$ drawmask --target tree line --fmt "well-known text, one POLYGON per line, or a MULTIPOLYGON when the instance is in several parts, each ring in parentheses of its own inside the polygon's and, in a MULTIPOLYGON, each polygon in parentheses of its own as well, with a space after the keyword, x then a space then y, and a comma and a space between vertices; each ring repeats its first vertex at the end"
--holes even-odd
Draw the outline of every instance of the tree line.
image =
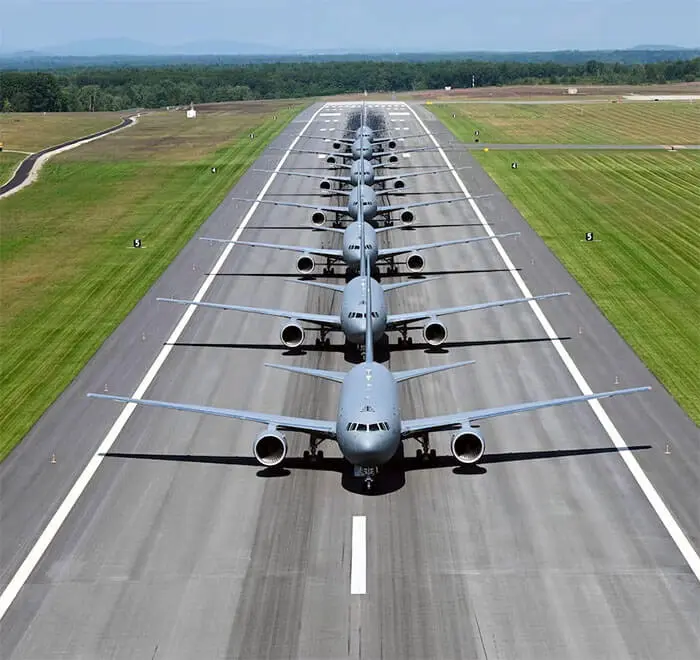
POLYGON ((216 65, 187 65, 152 67, 109 67, 40 72, 0 71, 0 107, 4 112, 111 111, 140 107, 153 108, 193 103, 318 96, 366 91, 371 92, 404 91, 471 86, 473 76, 477 86, 494 86, 518 84, 641 84, 700 80, 700 58, 629 65, 591 60, 583 63, 531 62, 490 62, 471 60, 412 62, 365 61, 345 62, 280 62, 234 66, 216 65))

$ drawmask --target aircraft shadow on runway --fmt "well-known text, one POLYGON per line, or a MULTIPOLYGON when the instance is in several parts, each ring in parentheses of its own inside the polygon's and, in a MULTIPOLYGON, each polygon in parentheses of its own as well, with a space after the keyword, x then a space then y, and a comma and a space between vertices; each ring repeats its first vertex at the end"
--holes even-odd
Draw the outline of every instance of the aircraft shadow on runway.
MULTIPOLYGON (((342 353, 346 362, 353 364, 360 364, 363 360, 361 353, 358 349, 343 343, 332 343, 327 346, 308 343, 301 347, 295 349, 291 349, 280 343, 253 343, 239 342, 235 343, 197 342, 172 342, 171 346, 190 348, 211 348, 280 351, 283 356, 302 356, 308 353, 342 353)), ((375 360, 380 363, 388 362, 392 353, 400 353, 414 351, 422 351, 427 354, 449 354, 450 349, 484 346, 494 346, 514 344, 544 343, 553 341, 548 337, 538 337, 534 338, 517 338, 482 340, 454 341, 448 342, 436 347, 423 342, 398 345, 394 339, 391 343, 380 343, 375 346, 375 360)), ((560 341, 571 340, 570 336, 556 337, 560 341)))
MULTIPOLYGON (((402 444, 397 454, 382 470, 373 490, 369 493, 364 490, 362 480, 353 476, 353 467, 343 458, 324 458, 313 461, 299 457, 286 458, 282 467, 258 469, 256 475, 260 478, 288 478, 294 470, 332 472, 340 474, 342 487, 349 492, 371 496, 384 495, 400 490, 405 484, 407 472, 451 468, 454 475, 471 476, 485 475, 488 471, 484 465, 555 459, 582 457, 594 455, 617 454, 627 451, 633 452, 651 449, 653 445, 634 445, 626 448, 606 447, 581 448, 508 452, 485 454, 478 465, 460 465, 452 455, 440 455, 428 461, 413 457, 404 457, 402 444)), ((102 455, 109 458, 217 465, 252 467, 262 467, 253 456, 231 456, 179 454, 108 452, 102 455)))

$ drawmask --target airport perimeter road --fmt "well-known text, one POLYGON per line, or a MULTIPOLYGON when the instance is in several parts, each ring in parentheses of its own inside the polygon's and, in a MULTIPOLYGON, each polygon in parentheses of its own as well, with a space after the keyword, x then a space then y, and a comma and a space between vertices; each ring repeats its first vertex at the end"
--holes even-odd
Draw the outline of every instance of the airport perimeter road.
MULTIPOLYGON (((68 658, 231 658, 550 659, 695 658, 698 652, 700 585, 589 405, 583 404, 483 423, 488 455, 480 468, 459 469, 449 456, 448 435, 436 436, 437 466, 418 464, 410 442, 401 468, 386 473, 374 496, 362 496, 334 446, 323 447, 327 458, 314 468, 294 458, 281 474, 259 469, 252 458, 251 445, 261 426, 156 409, 136 409, 0 623, 0 657, 9 659, 68 658)), ((157 296, 194 296, 222 249, 194 240, 17 450, 0 467, 3 486, 0 550, 2 588, 8 583, 53 512, 120 414, 122 405, 83 398, 86 391, 132 394, 184 311, 153 299, 157 296)), ((349 369, 336 334, 332 351, 309 346, 303 356, 288 355, 280 345, 278 320, 198 309, 145 393, 147 397, 332 419, 336 412, 338 385, 263 368, 263 361, 333 369, 349 369)), ((477 364, 402 385, 405 418, 579 393, 577 386, 530 307, 513 307, 445 318, 450 333, 445 351, 426 353, 420 341, 399 350, 393 335, 389 363, 393 370, 475 358, 477 364)), ((523 236, 502 242, 533 294, 569 289, 573 296, 540 304, 558 336, 594 390, 653 383, 653 379, 506 200, 500 194, 477 202, 497 232, 521 231, 523 236)), ((654 392, 606 401, 602 405, 691 541, 698 540, 696 428, 657 384, 654 392)), ((520 291, 494 246, 481 244, 426 252, 426 273, 442 274, 444 279, 389 293, 390 309, 401 311, 519 296, 520 291)), ((338 311, 338 295, 285 281, 294 275, 294 255, 235 246, 205 296, 206 300, 323 312, 338 311)), ((467 202, 416 211, 416 223, 429 226, 382 236, 385 246, 484 234, 485 229, 467 202)), ((259 206, 242 235, 243 239, 330 245, 327 234, 297 229, 309 223, 309 211, 259 206)), ((230 237, 249 207, 227 200, 205 224, 200 234, 230 237)), ((278 176, 268 196, 309 201, 317 198, 317 182, 278 176)), ((459 190, 452 175, 408 180, 418 199, 459 190)), ((495 186, 464 151, 454 165, 474 164, 463 179, 472 194, 493 193, 495 186)), ((348 105, 334 104, 317 116, 308 133, 343 127, 348 105)), ((399 103, 384 107, 395 130, 412 134, 421 129, 408 109, 399 103)), ((234 190, 236 195, 255 196, 265 183, 265 175, 247 173, 234 190)), ((275 143, 286 147, 318 107, 306 111, 275 143)), ((288 167, 320 167, 324 162, 312 155, 289 156, 288 167)), ((433 152, 401 159, 406 167, 441 163, 433 152)), ((306 449, 299 436, 288 436, 293 457, 306 449)), ((257 166, 273 167, 280 156, 268 150, 257 166)))

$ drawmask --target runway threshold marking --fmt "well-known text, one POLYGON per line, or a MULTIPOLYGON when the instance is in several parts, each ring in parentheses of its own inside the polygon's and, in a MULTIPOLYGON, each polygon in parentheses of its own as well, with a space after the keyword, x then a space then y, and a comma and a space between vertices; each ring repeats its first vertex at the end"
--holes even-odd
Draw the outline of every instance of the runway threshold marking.
MULTIPOLYGON (((587 402, 617 449, 624 449, 619 454, 694 574, 700 582, 700 557, 678 524, 674 517, 637 461, 627 444, 598 400, 591 400, 587 402)), ((590 395, 593 391, 561 341, 557 337, 552 326, 537 302, 528 303, 567 369, 583 394, 590 395)), ((412 107, 404 103, 434 144, 445 163, 452 171, 452 175, 481 223, 490 236, 496 236, 494 232, 439 143, 412 107)), ((498 239, 492 239, 493 243, 524 297, 533 297, 532 293, 498 239)))
POLYGON ((350 589, 352 595, 366 595, 366 551, 367 547, 366 542, 366 516, 356 515, 352 517, 352 537, 351 546, 352 550, 351 559, 351 572, 350 589))
MULTIPOLYGON (((0 596, 0 622, 26 582, 96 472, 104 458, 104 454, 109 451, 136 408, 136 404, 128 403, 125 407, 87 464, 28 554, 0 596)), ((131 398, 141 398, 153 381, 196 310, 197 305, 189 305, 185 312, 131 398)), ((285 152, 230 240, 237 241, 279 172, 292 150, 311 124, 327 105, 323 104, 306 123, 285 152)), ((229 243, 225 248, 206 279, 195 296, 194 301, 201 302, 236 243, 229 243)))

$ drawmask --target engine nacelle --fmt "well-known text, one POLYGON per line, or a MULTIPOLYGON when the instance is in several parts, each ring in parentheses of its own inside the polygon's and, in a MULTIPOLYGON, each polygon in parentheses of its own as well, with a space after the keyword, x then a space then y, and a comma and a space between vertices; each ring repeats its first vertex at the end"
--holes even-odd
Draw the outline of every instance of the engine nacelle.
POLYGON ((414 222, 415 217, 412 211, 405 209, 400 214, 400 220, 405 224, 410 224, 414 222))
POLYGON ((424 259, 418 252, 414 252, 408 255, 406 263, 408 270, 413 273, 419 273, 423 271, 425 264, 424 259))
POLYGON ((343 148, 344 146, 345 145, 341 143, 336 141, 337 142, 333 142, 333 149, 339 150, 343 148))
POLYGON ((424 325, 422 333, 425 342, 432 346, 439 346, 446 341, 448 332, 446 326, 441 322, 436 319, 432 319, 424 325))
POLYGON ((331 181, 325 179, 321 181, 319 185, 321 190, 330 190, 331 188, 331 181))
MULTIPOLYGON (((393 188, 396 189, 401 189, 405 188, 405 184, 404 180, 400 179, 396 179, 393 183, 393 188)), ((405 211, 409 214, 411 212, 405 211)))
POLYGON ((388 157, 388 162, 394 164, 398 163, 399 161, 399 159, 397 155, 393 154, 388 157))
POLYGON ((398 145, 396 141, 392 139, 393 140, 390 140, 386 143, 388 148, 391 149, 396 149, 398 145))
POLYGON ((304 254, 298 257, 296 267, 298 272, 304 275, 307 275, 313 272, 315 265, 313 257, 307 254, 304 254))
POLYGON ((326 220, 326 216, 324 212, 320 211, 316 211, 312 214, 311 219, 312 223, 317 226, 321 226, 325 224, 326 220))
POLYGON ((326 163, 331 164, 335 164, 337 161, 335 156, 331 155, 328 155, 326 159, 326 163))
POLYGON ((463 429, 453 435, 451 442, 451 451, 456 460, 462 464, 469 465, 477 463, 483 456, 485 447, 484 442, 481 436, 475 429, 470 427, 463 429))
POLYGON ((285 436, 276 430, 271 431, 267 430, 259 435, 256 439, 253 448, 254 455, 257 461, 262 465, 266 467, 273 467, 278 465, 285 459, 287 452, 287 445, 285 436))
POLYGON ((304 329, 295 320, 283 325, 280 331, 280 339, 284 345, 290 348, 297 348, 303 343, 305 335, 304 329))

